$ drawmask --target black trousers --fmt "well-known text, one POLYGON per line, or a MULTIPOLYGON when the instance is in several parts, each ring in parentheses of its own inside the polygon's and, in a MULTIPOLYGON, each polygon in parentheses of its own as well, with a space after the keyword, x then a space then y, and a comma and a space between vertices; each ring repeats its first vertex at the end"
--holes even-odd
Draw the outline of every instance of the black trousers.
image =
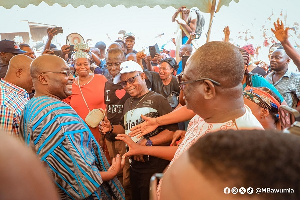
POLYGON ((149 189, 151 176, 156 173, 162 173, 169 163, 170 162, 165 160, 152 157, 150 155, 150 160, 155 160, 155 162, 149 163, 146 162, 142 164, 146 165, 148 164, 152 165, 151 167, 147 168, 145 165, 145 171, 141 172, 141 169, 137 170, 136 170, 132 167, 130 167, 130 180, 132 192, 132 200, 149 200, 149 189), (154 168, 153 165, 154 165, 156 166, 154 168))

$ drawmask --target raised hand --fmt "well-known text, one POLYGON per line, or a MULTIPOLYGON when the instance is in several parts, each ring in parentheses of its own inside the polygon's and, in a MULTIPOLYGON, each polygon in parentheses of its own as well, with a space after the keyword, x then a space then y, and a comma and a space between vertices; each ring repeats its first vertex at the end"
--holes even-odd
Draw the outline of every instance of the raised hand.
POLYGON ((281 43, 287 40, 289 36, 288 37, 288 33, 289 27, 284 28, 284 25, 281 20, 280 22, 278 18, 277 22, 274 22, 274 30, 272 27, 271 30, 275 35, 275 36, 281 43))
POLYGON ((58 30, 54 28, 49 28, 47 29, 48 39, 52 40, 53 37, 59 33, 57 32, 58 30))
POLYGON ((155 118, 148 117, 141 115, 141 118, 145 120, 144 122, 130 129, 131 133, 130 131, 129 136, 133 137, 134 136, 142 137, 142 136, 147 134, 155 130, 159 125, 157 122, 157 119, 155 118))
POLYGON ((115 158, 112 159, 112 164, 108 170, 109 171, 116 175, 122 170, 125 164, 125 159, 124 155, 122 158, 118 153, 115 158))
POLYGON ((137 155, 141 155, 141 145, 134 142, 128 135, 124 134, 119 134, 115 137, 115 139, 120 140, 121 140, 127 144, 129 148, 129 151, 122 156, 124 157, 128 157, 137 155))

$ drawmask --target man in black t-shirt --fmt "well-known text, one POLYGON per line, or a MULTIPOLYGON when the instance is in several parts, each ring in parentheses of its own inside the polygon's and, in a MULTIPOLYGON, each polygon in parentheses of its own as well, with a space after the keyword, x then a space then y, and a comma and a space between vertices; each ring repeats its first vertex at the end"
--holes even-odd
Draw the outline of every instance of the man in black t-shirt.
MULTIPOLYGON (((114 126, 113 133, 117 134, 124 133, 128 134, 130 132, 130 128, 142 122, 141 115, 144 115, 154 117, 158 117, 173 111, 166 98, 159 94, 148 90, 145 80, 145 75, 140 65, 132 61, 124 61, 120 67, 120 83, 122 86, 131 97, 127 99, 124 105, 124 126, 114 126)), ((155 173, 163 172, 169 161, 150 156, 136 156, 131 160, 130 169, 130 180, 132 191, 132 200, 140 200, 149 199, 149 185, 151 176, 155 173)), ((157 129, 141 138, 132 138, 133 140, 141 145, 148 146, 165 146, 170 144, 174 131, 178 129, 177 124, 172 124, 157 128, 157 129)))
MULTIPOLYGON (((112 78, 105 83, 104 96, 106 106, 107 116, 107 120, 103 124, 108 123, 111 125, 112 129, 118 125, 122 124, 123 120, 123 110, 125 101, 131 96, 124 90, 122 86, 113 80, 115 79, 119 80, 120 73, 120 67, 121 63, 125 61, 125 56, 122 50, 118 48, 114 48, 109 50, 106 56, 106 61, 107 69, 110 74, 112 78)), ((111 160, 118 154, 123 155, 126 151, 125 143, 123 141, 115 140, 116 135, 111 131, 105 132, 107 131, 102 130, 105 134, 106 143, 111 160)), ((128 159, 123 169, 123 173, 117 175, 124 188, 126 200, 131 200, 131 194, 129 174, 129 164, 128 159)))

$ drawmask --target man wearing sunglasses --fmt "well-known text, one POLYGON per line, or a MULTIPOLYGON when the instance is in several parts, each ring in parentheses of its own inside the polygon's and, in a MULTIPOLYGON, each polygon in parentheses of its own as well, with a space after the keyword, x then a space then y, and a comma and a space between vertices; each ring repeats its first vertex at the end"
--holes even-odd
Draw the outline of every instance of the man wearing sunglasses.
MULTIPOLYGON (((115 134, 125 133, 128 134, 133 126, 141 123, 142 121, 141 115, 145 115, 151 117, 158 117, 168 113, 172 110, 166 98, 159 94, 148 90, 145 80, 145 75, 141 67, 138 63, 131 61, 124 61, 120 67, 120 84, 131 97, 127 99, 124 105, 124 126, 114 126, 113 131, 110 127, 106 127, 115 134)), ((162 172, 169 163, 169 161, 151 156, 146 155, 144 156, 136 156, 131 160, 130 175, 130 180, 132 191, 132 200, 140 200, 149 199, 149 187, 150 177, 155 173, 162 172)), ((133 137, 133 140, 143 146, 160 146, 169 145, 172 139, 173 133, 178 128, 176 124, 172 124, 157 128, 150 133, 141 138, 133 137)))

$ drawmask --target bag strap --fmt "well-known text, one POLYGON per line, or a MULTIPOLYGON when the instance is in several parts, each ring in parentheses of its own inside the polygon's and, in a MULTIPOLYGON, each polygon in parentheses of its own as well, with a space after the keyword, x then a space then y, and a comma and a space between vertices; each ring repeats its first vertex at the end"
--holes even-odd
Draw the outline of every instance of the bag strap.
POLYGON ((90 110, 88 105, 85 99, 81 89, 79 81, 79 76, 78 79, 78 86, 83 99, 90 113, 91 110, 90 110))

